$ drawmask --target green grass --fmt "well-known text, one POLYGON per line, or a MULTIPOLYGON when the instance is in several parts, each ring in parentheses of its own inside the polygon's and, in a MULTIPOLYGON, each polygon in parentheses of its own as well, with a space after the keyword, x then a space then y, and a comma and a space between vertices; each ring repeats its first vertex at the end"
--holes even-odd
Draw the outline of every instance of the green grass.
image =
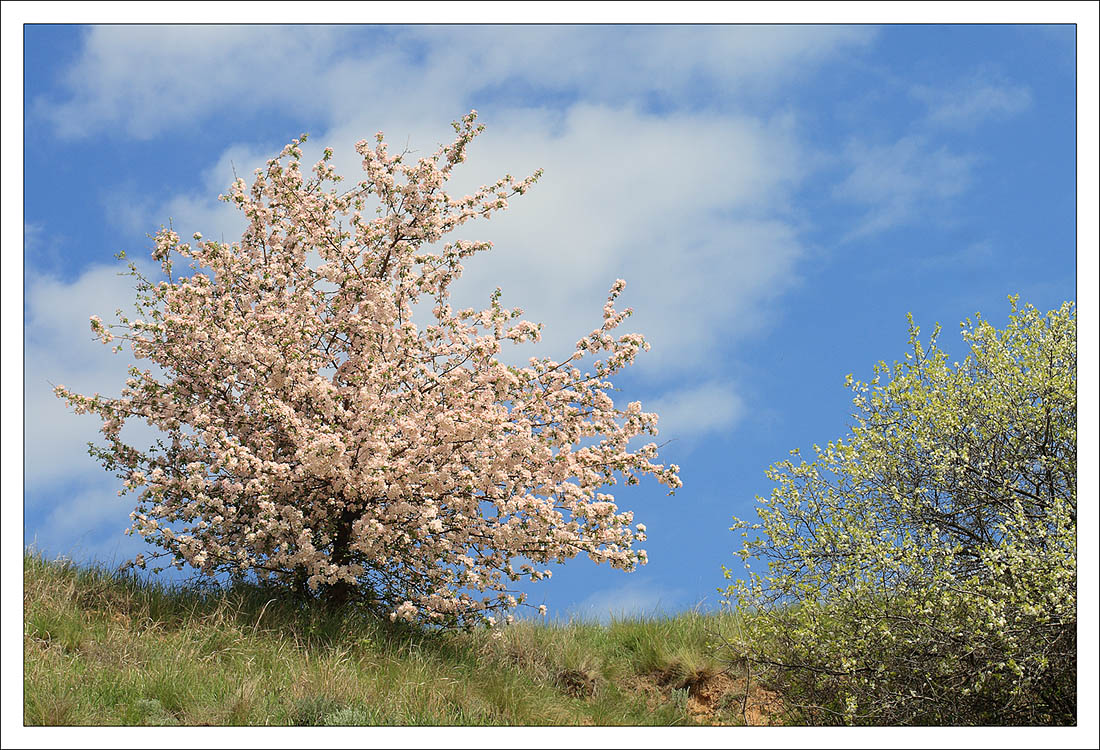
POLYGON ((28 725, 397 725, 646 725, 743 724, 754 716, 745 710, 745 685, 723 671, 718 644, 736 623, 732 616, 690 613, 664 618, 617 620, 605 626, 593 623, 545 624, 519 622, 498 632, 432 634, 378 620, 353 609, 335 611, 305 606, 258 587, 207 589, 174 587, 62 561, 51 562, 33 554, 24 556, 24 723, 28 725))

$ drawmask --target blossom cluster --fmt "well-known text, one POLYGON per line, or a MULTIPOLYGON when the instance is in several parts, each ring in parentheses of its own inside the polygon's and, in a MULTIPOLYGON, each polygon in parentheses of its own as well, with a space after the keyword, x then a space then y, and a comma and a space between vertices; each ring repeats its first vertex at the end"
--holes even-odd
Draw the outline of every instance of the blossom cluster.
POLYGON ((604 306, 603 321, 563 361, 533 357, 525 368, 506 365, 498 358, 503 343, 539 340, 542 327, 521 319, 522 311, 501 306, 499 288, 485 310, 452 309, 449 289, 470 256, 489 249, 490 243, 441 239, 473 218, 488 217, 534 185, 540 172, 519 181, 509 175, 462 198, 447 194, 444 185, 482 127, 474 111, 455 124, 456 140, 415 161, 389 151, 382 135, 356 145, 365 176, 352 187, 341 190, 328 148, 308 176, 301 167, 303 135, 257 172, 250 187, 240 178, 222 198, 242 210, 249 223, 239 242, 184 241, 169 227, 155 233, 153 253, 164 278, 148 279, 135 268, 139 320, 122 315, 110 327, 94 316, 91 328, 103 342, 126 342, 148 369, 133 367, 119 398, 80 395, 60 386, 55 391, 77 411, 101 416, 106 445, 92 450, 139 498, 130 529, 161 549, 168 564, 193 566, 205 573, 246 572, 337 601, 358 600, 394 618, 462 627, 524 602, 512 583, 549 577, 548 564, 583 555, 628 571, 644 560, 644 528, 618 507, 609 486, 651 475, 674 491, 680 484, 677 466, 657 463, 657 445, 627 446, 636 435, 656 435, 657 416, 634 402, 617 409, 609 379, 649 346, 641 335, 615 333, 631 311, 614 306, 625 284, 616 280, 604 306), (127 419, 144 420, 163 434, 152 448, 142 451, 123 442, 119 433, 127 419), (413 312, 430 305, 431 323, 416 325, 413 312), (178 275, 173 264, 189 260, 189 274, 178 275), (584 357, 598 357, 589 371, 580 369, 584 357))

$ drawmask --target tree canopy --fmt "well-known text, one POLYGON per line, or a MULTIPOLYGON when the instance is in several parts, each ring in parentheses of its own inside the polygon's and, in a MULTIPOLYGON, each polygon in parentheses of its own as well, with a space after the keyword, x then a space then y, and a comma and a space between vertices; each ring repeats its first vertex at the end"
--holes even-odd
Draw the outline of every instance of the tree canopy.
POLYGON ((155 234, 153 254, 164 276, 151 280, 130 264, 138 283, 137 320, 121 314, 113 327, 93 316, 92 329, 105 343, 126 342, 148 369, 132 368, 120 397, 84 396, 59 386, 56 392, 78 411, 99 414, 106 443, 92 452, 140 496, 131 525, 173 566, 194 566, 204 573, 249 573, 337 603, 356 600, 391 617, 452 627, 481 622, 524 601, 514 582, 551 575, 545 565, 582 555, 628 570, 645 561, 645 528, 618 507, 608 486, 650 474, 673 489, 680 486, 677 466, 658 464, 656 444, 627 447, 634 436, 656 433, 657 415, 643 411, 639 402, 615 406, 610 378, 649 346, 640 334, 615 332, 632 310, 614 307, 626 283, 613 281, 600 324, 561 360, 533 357, 525 368, 506 365, 499 356, 504 343, 539 340, 542 328, 501 305, 499 288, 485 310, 451 308, 450 288, 470 256, 489 250, 490 243, 443 239, 469 221, 506 209, 509 198, 526 193, 540 175, 518 180, 509 175, 469 196, 451 196, 443 188, 481 127, 472 113, 454 124, 456 140, 415 161, 389 151, 381 133, 356 145, 365 176, 343 191, 328 148, 307 177, 301 167, 303 135, 257 172, 251 188, 240 178, 223 198, 243 212, 249 223, 239 242, 184 241, 169 227, 155 234), (165 435, 144 451, 122 441, 121 427, 129 419, 145 420, 165 435), (429 323, 417 325, 415 312, 427 306, 429 323), (190 260, 189 273, 179 276, 173 263, 190 260))

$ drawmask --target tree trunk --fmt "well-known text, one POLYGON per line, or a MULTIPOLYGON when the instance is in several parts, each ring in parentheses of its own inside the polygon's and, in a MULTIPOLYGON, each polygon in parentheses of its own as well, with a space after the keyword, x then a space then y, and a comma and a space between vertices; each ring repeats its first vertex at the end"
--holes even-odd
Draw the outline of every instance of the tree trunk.
MULTIPOLYGON (((349 563, 351 555, 350 544, 352 528, 355 517, 353 510, 346 508, 339 517, 333 543, 331 559, 332 564, 341 567, 349 563)), ((340 580, 326 588, 324 595, 325 604, 338 607, 346 604, 351 600, 355 591, 355 585, 345 580, 340 580)))

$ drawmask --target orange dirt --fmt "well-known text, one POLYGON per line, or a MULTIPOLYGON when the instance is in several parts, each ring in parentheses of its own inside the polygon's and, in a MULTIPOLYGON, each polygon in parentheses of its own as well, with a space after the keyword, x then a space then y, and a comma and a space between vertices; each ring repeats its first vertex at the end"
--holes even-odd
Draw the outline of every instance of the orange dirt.
POLYGON ((732 677, 724 672, 703 677, 693 682, 682 683, 667 681, 662 674, 634 678, 628 682, 629 689, 642 694, 651 710, 655 710, 659 705, 670 700, 672 689, 688 688, 687 712, 699 724, 718 726, 738 725, 757 726, 776 726, 781 724, 780 718, 782 703, 778 695, 752 683, 746 695, 744 679, 732 677))
POLYGON ((756 685, 750 685, 746 693, 744 680, 734 678, 722 672, 689 687, 688 711, 698 723, 717 725, 726 724, 730 715, 740 714, 747 726, 765 726, 776 725, 781 704, 777 695, 756 685))

